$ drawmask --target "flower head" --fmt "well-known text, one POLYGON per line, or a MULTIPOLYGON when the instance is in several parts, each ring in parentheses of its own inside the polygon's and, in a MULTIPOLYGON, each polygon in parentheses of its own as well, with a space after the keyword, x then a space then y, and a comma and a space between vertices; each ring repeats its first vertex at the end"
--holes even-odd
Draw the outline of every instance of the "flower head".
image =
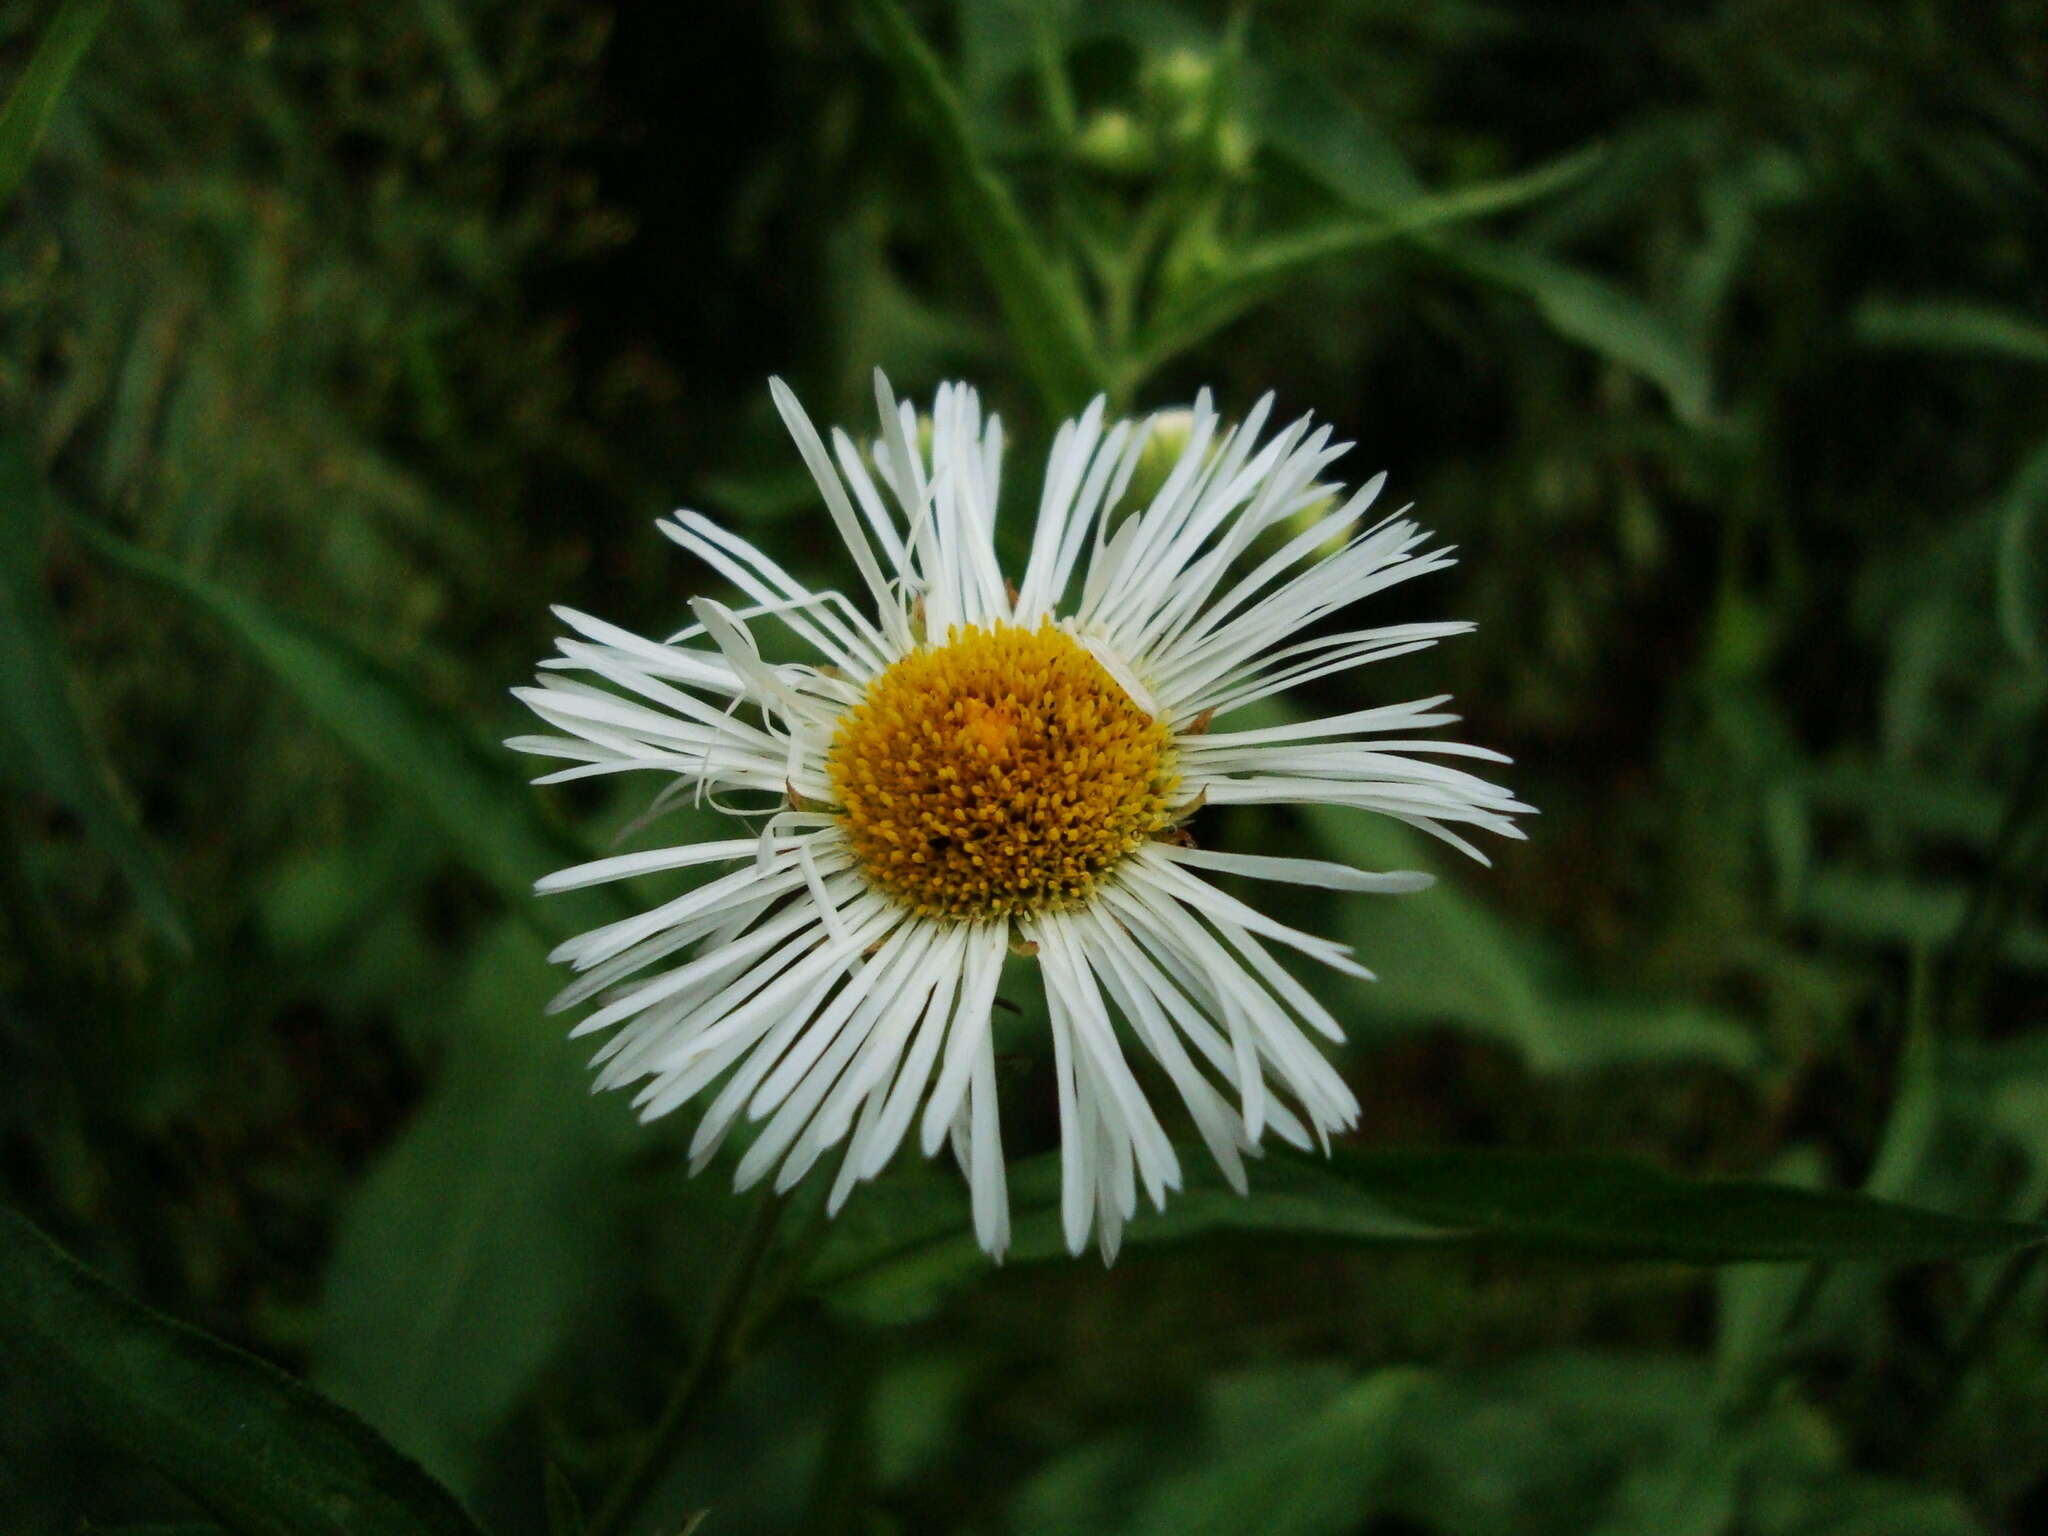
POLYGON ((886 1165, 913 1126, 927 1156, 948 1145, 968 1178, 978 1240, 1000 1257, 1009 1226, 990 1019, 1006 964, 1019 955, 1041 978, 1051 1030, 1063 1155, 1063 1227, 1077 1253, 1092 1229, 1110 1259, 1141 1190, 1158 1206, 1181 1181, 1178 1155, 1131 1067, 1131 1050, 1153 1058, 1234 1187, 1267 1130, 1304 1149, 1356 1123, 1357 1100, 1309 1036, 1343 1039, 1335 1019, 1274 955, 1275 947, 1365 977, 1344 946, 1285 926, 1213 885, 1213 873, 1360 892, 1413 892, 1429 876, 1197 848, 1182 825, 1200 805, 1326 802, 1390 815, 1482 858, 1456 827, 1518 836, 1509 792, 1434 759, 1500 755, 1414 734, 1452 721, 1440 697, 1243 730, 1218 729, 1233 711, 1309 681, 1427 646, 1470 625, 1415 623, 1327 632, 1321 621, 1385 587, 1451 563, 1401 514, 1365 524, 1385 476, 1348 495, 1321 477, 1346 448, 1305 417, 1264 440, 1271 397, 1227 430, 1203 394, 1148 501, 1125 507, 1152 422, 1106 422, 1102 401, 1057 433, 1022 571, 1011 585, 996 558, 1002 431, 965 386, 941 387, 926 432, 877 374, 882 436, 868 451, 837 430, 829 447, 779 380, 772 394, 865 587, 865 602, 805 588, 759 550, 695 513, 679 512, 661 530, 730 581, 748 603, 691 602, 695 624, 663 643, 560 609, 572 633, 523 699, 560 734, 515 739, 516 748, 571 762, 543 781, 645 769, 733 814, 738 836, 604 859, 545 878, 543 892, 706 864, 732 871, 557 949, 580 974, 555 1006, 600 1001, 576 1032, 612 1031, 598 1056, 601 1086, 635 1085, 645 1118, 715 1089, 690 1148, 700 1168, 742 1119, 764 1122, 738 1164, 740 1188, 770 1173, 782 1189, 840 1148, 829 1208, 886 1165), (756 628, 794 638, 812 659, 767 660, 756 628))

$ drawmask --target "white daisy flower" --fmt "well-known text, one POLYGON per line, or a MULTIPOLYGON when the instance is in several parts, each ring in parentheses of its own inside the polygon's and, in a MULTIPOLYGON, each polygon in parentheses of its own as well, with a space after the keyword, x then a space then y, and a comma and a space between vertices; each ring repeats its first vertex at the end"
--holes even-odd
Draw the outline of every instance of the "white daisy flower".
POLYGON ((1261 729, 1216 729, 1234 711, 1293 686, 1430 645, 1470 624, 1415 623, 1331 631, 1320 622, 1370 594, 1452 562, 1400 513, 1361 528, 1386 476, 1348 495, 1321 477, 1347 447, 1304 417, 1261 443, 1272 397, 1226 431, 1205 392, 1180 424, 1186 438, 1149 506, 1120 510, 1153 423, 1106 420, 1101 399, 1057 432, 1022 574, 1006 582, 994 541, 1003 433, 969 387, 941 386, 926 427, 877 373, 882 438, 867 451, 836 429, 828 446, 780 380, 771 393, 865 585, 865 603, 805 588, 762 552, 698 514, 679 511, 661 530, 744 592, 747 607, 694 599, 692 627, 656 643, 575 611, 556 610, 572 632, 522 699, 562 735, 516 738, 511 746, 572 763, 540 783, 642 769, 668 776, 657 807, 694 795, 744 820, 733 838, 610 857, 546 877, 543 893, 706 864, 732 869, 672 900, 564 943, 554 954, 582 974, 552 1006, 600 1002, 575 1033, 606 1031, 598 1087, 633 1085, 645 1119, 716 1088, 690 1146, 700 1169, 742 1119, 763 1123, 739 1162, 735 1184, 790 1186, 827 1152, 841 1148, 829 1209, 884 1168, 912 1128, 928 1157, 948 1144, 967 1178, 979 1244, 1000 1258, 1010 1233, 990 1015, 1009 956, 1030 957, 1049 1012, 1062 1142, 1064 1236, 1077 1254, 1093 1229, 1108 1261, 1142 1191, 1158 1207, 1183 1177, 1177 1151, 1132 1067, 1132 1052, 1151 1057, 1235 1189, 1267 1130, 1304 1149, 1356 1123, 1357 1099, 1310 1037, 1344 1038, 1336 1020, 1275 956, 1276 947, 1364 978, 1345 946, 1283 925, 1212 884, 1216 873, 1357 892, 1414 892, 1431 879, 1303 858, 1198 849, 1180 828, 1200 805, 1326 802, 1390 815, 1482 858, 1454 827, 1518 836, 1510 793, 1434 758, 1506 759, 1482 748, 1415 735, 1452 721, 1442 696, 1261 729), (777 625, 815 652, 815 661, 767 660, 755 631, 777 625))

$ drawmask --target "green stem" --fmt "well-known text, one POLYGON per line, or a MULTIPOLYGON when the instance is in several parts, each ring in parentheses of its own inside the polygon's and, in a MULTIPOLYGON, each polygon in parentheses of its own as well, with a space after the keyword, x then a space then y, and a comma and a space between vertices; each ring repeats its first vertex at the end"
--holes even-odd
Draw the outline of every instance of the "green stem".
POLYGON ((1078 131, 1078 113, 1056 30, 1048 18, 1041 14, 1035 23, 1034 54, 1040 92, 1048 115, 1065 151, 1078 131))
POLYGON ((770 1190, 755 1205, 722 1286, 697 1355, 672 1392, 638 1459, 589 1526, 588 1536, 624 1536, 662 1480, 699 1415, 744 1358, 749 1337, 759 1314, 748 1306, 764 1262, 771 1249, 785 1202, 770 1190))

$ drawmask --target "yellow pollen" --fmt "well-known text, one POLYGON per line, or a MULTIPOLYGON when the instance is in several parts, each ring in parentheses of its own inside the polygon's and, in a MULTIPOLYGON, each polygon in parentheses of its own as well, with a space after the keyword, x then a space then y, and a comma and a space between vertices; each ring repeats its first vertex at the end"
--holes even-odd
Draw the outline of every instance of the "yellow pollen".
POLYGON ((1014 626, 954 627, 943 644, 918 648, 877 676, 837 729, 827 763, 848 839, 868 879, 924 916, 973 921, 1084 902, 1105 870, 1167 825, 1173 785, 1169 730, 1141 709, 1082 645, 1047 622, 1034 631, 1014 626))

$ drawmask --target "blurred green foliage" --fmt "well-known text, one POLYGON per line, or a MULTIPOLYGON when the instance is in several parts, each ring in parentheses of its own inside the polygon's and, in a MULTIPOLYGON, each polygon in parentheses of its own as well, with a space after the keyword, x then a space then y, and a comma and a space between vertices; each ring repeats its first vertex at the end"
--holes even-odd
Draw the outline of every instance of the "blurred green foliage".
MULTIPOLYGON (((2048 1521, 2048 1296, 2027 1254, 1896 1269, 1857 1256, 1984 1252, 1996 1242, 1876 1240, 1854 1190, 1973 1218, 2038 1219, 2048 1202, 2048 17, 2034 0, 1562 5, 1030 0, 706 5, 676 34, 657 8, 504 0, 248 7, 131 0, 0 9, 0 643, 0 1158, 7 1198, 125 1292, 228 1343, 170 1327, 65 1262, 11 1217, 0 1273, 0 1524, 10 1530, 285 1529, 309 1487, 339 1530, 465 1529, 468 1521, 384 1444, 415 1458, 493 1532, 573 1532, 616 1489, 713 1318, 748 1207, 684 1171, 687 1118, 638 1129, 546 1017, 545 945, 588 910, 527 897, 530 878, 615 839, 693 835, 699 810, 639 831, 645 790, 530 793, 496 748, 559 601, 659 634, 715 584, 648 527, 678 500, 727 520, 813 582, 844 582, 763 385, 782 372, 823 418, 863 425, 874 364, 910 393, 969 376, 1006 415, 1014 515, 1061 415, 1101 389, 1128 410, 1278 396, 1335 423, 1465 559, 1408 602, 1479 621, 1478 637, 1324 689, 1319 703, 1451 691, 1543 817, 1494 870, 1455 868, 1360 817, 1209 812, 1204 839, 1443 872, 1434 892, 1295 914, 1359 946, 1380 983, 1332 982, 1371 1145, 1326 1168, 1272 1160, 1246 1206, 1207 1190, 1134 1227, 1121 1263, 964 1263, 951 1187, 905 1166, 824 1228, 800 1196, 748 1341, 647 1508, 721 1530, 1870 1536, 2030 1530, 2048 1521), (1426 1147, 1568 1152, 1566 1189, 1516 1188, 1496 1159, 1454 1201, 1426 1147), (1747 1208, 1727 1188, 1611 1183, 1610 1153, 1813 1189, 1747 1208), (266 1427, 262 1482, 208 1436, 223 1415, 266 1427), (1688 1268, 1662 1261, 1820 1254, 1833 1262, 1688 1268), (1856 1241, 1818 1244, 1823 1209, 1856 1241)), ((1030 1014, 1013 1021, 1006 1101, 1023 1236, 1056 1128, 1030 1014)))

